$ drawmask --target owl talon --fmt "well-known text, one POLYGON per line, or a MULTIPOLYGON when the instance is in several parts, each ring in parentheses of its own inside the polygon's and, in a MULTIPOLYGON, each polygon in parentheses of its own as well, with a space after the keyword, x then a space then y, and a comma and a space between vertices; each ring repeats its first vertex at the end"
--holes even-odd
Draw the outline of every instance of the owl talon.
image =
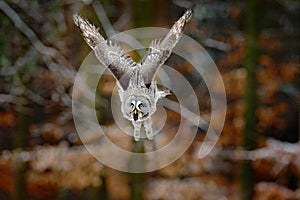
POLYGON ((140 140, 140 131, 136 130, 135 130, 133 134, 134 139, 136 142, 140 140))
POLYGON ((140 135, 138 131, 135 131, 134 134, 134 139, 135 141, 139 141, 140 135))
POLYGON ((150 118, 146 120, 144 124, 146 135, 146 137, 150 140, 154 139, 153 138, 153 136, 152 123, 151 118, 150 118))
POLYGON ((140 132, 141 124, 142 123, 133 121, 134 131, 134 135, 133 133, 134 139, 135 141, 139 141, 140 137, 140 132))
POLYGON ((153 138, 153 134, 152 131, 147 131, 146 133, 146 137, 150 140, 154 139, 153 138))
POLYGON ((140 137, 136 136, 134 136, 134 139, 137 143, 140 139, 140 137))

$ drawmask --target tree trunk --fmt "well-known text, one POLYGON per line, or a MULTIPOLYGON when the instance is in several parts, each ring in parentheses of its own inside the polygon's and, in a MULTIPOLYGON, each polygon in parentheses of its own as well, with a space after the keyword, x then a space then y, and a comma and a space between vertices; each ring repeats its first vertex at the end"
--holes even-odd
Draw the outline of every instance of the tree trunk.
MULTIPOLYGON (((25 185, 25 166, 24 162, 21 157, 20 158, 18 154, 16 154, 13 161, 13 175, 14 175, 12 188, 11 199, 16 200, 21 200, 26 198, 25 185)), ((24 148, 27 135, 28 135, 28 118, 29 117, 24 114, 24 107, 22 106, 17 106, 19 107, 17 112, 16 113, 16 128, 14 134, 13 143, 14 141, 14 148, 18 151, 22 151, 22 148, 24 148)))
MULTIPOLYGON (((243 148, 246 150, 250 150, 255 148, 257 139, 256 126, 256 120, 255 113, 257 101, 256 92, 256 80, 255 76, 256 72, 258 49, 258 43, 257 45, 258 37, 258 28, 257 24, 260 20, 258 16, 258 0, 247 0, 246 23, 246 37, 247 53, 245 62, 245 66, 247 71, 247 77, 246 90, 245 97, 246 109, 245 117, 246 123, 243 140, 243 148)), ((250 162, 245 161, 241 165, 241 199, 246 200, 252 199, 253 193, 253 187, 255 183, 255 175, 254 171, 250 162)))
MULTIPOLYGON (((133 8, 132 6, 133 14, 133 18, 135 25, 135 27, 148 27, 153 25, 153 20, 155 16, 155 14, 154 10, 156 1, 150 0, 142 0, 144 1, 137 0, 133 0, 133 8)), ((143 199, 142 190, 143 192, 144 178, 145 174, 143 173, 129 173, 130 180, 131 184, 131 199, 134 200, 141 200, 143 199)), ((140 153, 144 153, 145 150, 143 141, 135 142, 134 140, 132 144, 133 152, 140 153)), ((143 168, 144 161, 142 160, 133 160, 129 161, 129 167, 133 169, 135 169, 133 168, 139 169, 143 168)))

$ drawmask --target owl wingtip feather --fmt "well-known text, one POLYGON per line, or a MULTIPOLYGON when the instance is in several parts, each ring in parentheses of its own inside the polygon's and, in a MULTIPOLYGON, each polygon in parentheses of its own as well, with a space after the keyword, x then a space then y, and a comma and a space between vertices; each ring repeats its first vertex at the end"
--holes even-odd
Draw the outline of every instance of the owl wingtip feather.
POLYGON ((82 18, 76 13, 74 14, 73 15, 73 20, 76 26, 78 26, 80 18, 81 20, 82 18))
POLYGON ((83 18, 76 13, 73 16, 73 20, 75 24, 79 29, 81 32, 83 36, 83 37, 89 46, 93 49, 95 49, 97 45, 98 45, 102 42, 105 41, 103 37, 99 32, 98 28, 97 28, 87 20, 83 18))
POLYGON ((191 20, 192 16, 192 9, 190 8, 186 10, 183 16, 184 17, 186 22, 189 22, 191 20))

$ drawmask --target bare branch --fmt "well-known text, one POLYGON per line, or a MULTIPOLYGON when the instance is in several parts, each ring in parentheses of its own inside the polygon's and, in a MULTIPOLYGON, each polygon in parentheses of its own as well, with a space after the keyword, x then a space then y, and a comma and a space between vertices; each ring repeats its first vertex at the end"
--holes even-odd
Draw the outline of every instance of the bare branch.
POLYGON ((109 37, 116 34, 114 29, 111 24, 107 16, 103 7, 100 2, 101 1, 93 1, 92 3, 93 9, 94 9, 97 16, 100 21, 101 24, 107 36, 108 37, 109 37))
POLYGON ((76 74, 74 70, 66 68, 66 66, 70 66, 66 59, 64 57, 61 53, 54 48, 44 45, 34 32, 19 16, 5 1, 0 1, 0 10, 1 10, 11 19, 14 24, 30 41, 36 50, 43 55, 47 56, 48 57, 55 58, 57 59, 62 63, 56 71, 72 82, 74 81, 75 75, 76 74))

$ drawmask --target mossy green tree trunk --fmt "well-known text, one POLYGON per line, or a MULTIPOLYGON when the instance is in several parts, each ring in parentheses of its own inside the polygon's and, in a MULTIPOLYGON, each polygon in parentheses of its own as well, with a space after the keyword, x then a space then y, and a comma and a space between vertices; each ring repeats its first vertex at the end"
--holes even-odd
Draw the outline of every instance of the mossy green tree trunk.
MULTIPOLYGON (((258 37, 258 31, 259 33, 258 22, 260 21, 259 16, 259 12, 258 0, 248 0, 246 9, 246 37, 247 53, 245 62, 245 66, 247 71, 247 78, 245 98, 246 106, 245 117, 246 123, 243 140, 243 148, 246 150, 251 150, 255 148, 257 139, 256 126, 256 121, 255 112, 257 103, 256 90, 256 71, 258 52, 258 43, 257 45, 258 37)), ((250 162, 244 161, 241 165, 241 200, 248 200, 252 199, 253 193, 253 187, 255 183, 255 175, 254 171, 250 162)))
MULTIPOLYGON (((142 200, 143 198, 143 193, 142 195, 144 184, 144 180, 145 174, 143 173, 130 173, 129 176, 130 174, 131 195, 131 199, 134 200, 142 200)), ((145 162, 143 158, 141 157, 142 158, 137 158, 130 160, 129 164, 129 168, 132 170, 136 169, 139 170, 144 168, 144 164, 145 162)), ((135 142, 134 140, 133 145, 132 152, 139 153, 145 153, 144 142, 142 141, 135 142)))
MULTIPOLYGON (((148 27, 153 25, 153 20, 155 16, 155 2, 157 1, 149 0, 133 0, 133 8, 132 6, 133 13, 133 17, 135 25, 135 27, 148 27)), ((134 200, 141 200, 143 199, 142 190, 143 192, 144 178, 145 174, 143 173, 131 173, 129 174, 131 185, 131 199, 134 200)), ((144 153, 145 150, 143 141, 135 142, 134 140, 133 143, 132 148, 134 152, 139 153, 144 153)), ((134 163, 130 161, 129 165, 143 165, 143 160, 138 161, 134 163)), ((137 168, 141 168, 143 166, 136 166, 137 168)), ((136 168, 133 166, 128 166, 132 168, 136 168)))
POLYGON ((24 115, 24 110, 25 108, 21 105, 17 105, 16 120, 16 128, 14 132, 14 147, 17 154, 15 156, 13 160, 13 175, 14 175, 12 188, 11 199, 15 200, 19 200, 26 199, 25 182, 25 164, 24 162, 17 152, 22 151, 22 150, 25 146, 26 136, 27 138, 28 132, 28 117, 25 113, 24 115))

